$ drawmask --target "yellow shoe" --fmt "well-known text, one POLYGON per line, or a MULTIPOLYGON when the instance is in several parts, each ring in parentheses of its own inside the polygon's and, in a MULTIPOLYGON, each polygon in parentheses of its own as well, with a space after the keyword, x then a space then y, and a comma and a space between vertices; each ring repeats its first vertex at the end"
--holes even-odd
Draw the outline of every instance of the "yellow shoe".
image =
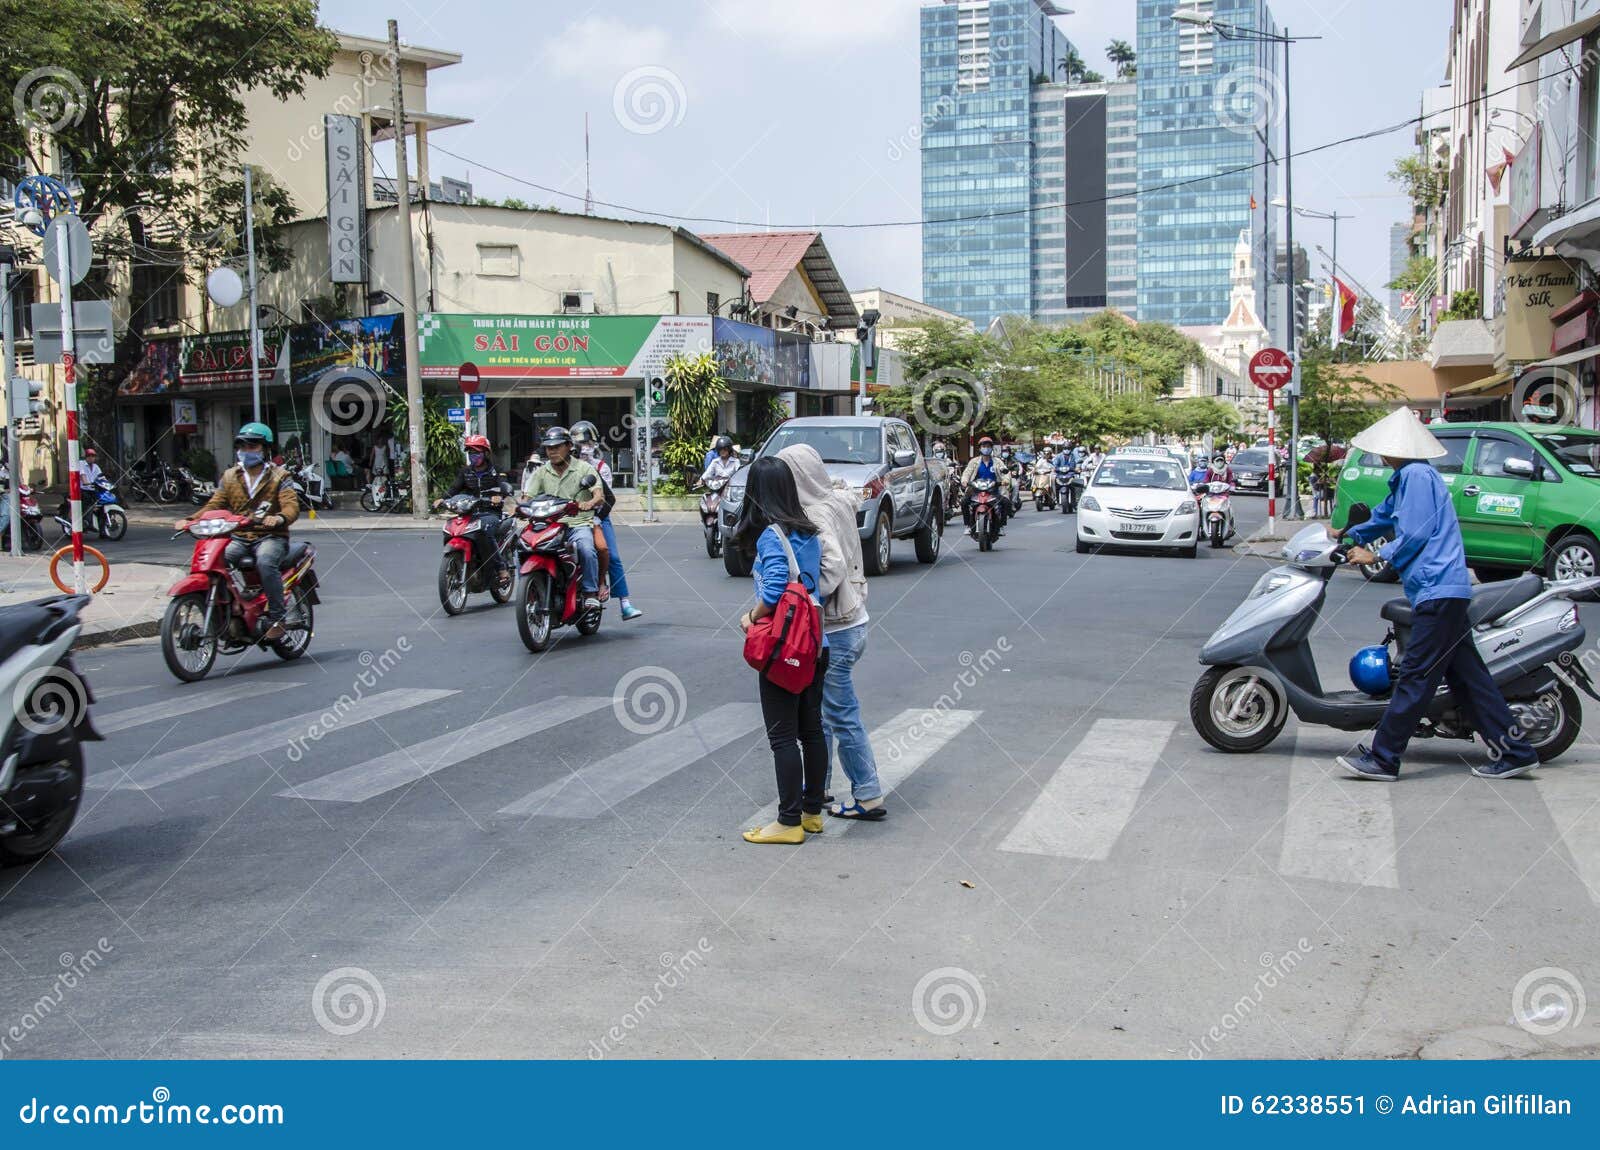
POLYGON ((821 834, 824 830, 824 821, 822 815, 803 814, 801 825, 803 831, 809 834, 821 834))
POLYGON ((763 827, 753 829, 743 832, 743 838, 748 842, 758 844, 773 844, 796 845, 803 842, 805 837, 805 828, 801 826, 786 826, 776 821, 763 827))

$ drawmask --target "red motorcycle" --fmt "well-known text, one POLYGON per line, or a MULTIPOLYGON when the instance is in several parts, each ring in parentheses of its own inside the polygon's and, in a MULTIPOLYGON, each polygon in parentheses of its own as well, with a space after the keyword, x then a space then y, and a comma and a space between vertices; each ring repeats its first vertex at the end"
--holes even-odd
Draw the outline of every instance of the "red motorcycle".
POLYGON ((439 599, 447 615, 457 615, 464 611, 469 593, 488 591, 496 603, 503 604, 511 600, 514 593, 514 574, 508 552, 515 534, 512 522, 508 518, 486 522, 480 515, 486 511, 498 511, 498 505, 483 497, 464 493, 443 501, 443 507, 453 515, 443 528, 445 538, 438 578, 439 599))
POLYGON ((1004 497, 997 489, 996 480, 974 479, 970 485, 968 497, 971 503, 972 531, 981 551, 990 551, 999 536, 1002 510, 1000 502, 1004 497))
MULTIPOLYGON (((578 512, 578 503, 553 496, 541 496, 517 507, 517 515, 530 520, 519 537, 518 548, 521 559, 516 608, 520 637, 529 650, 540 654, 549 647, 555 627, 574 625, 581 635, 593 635, 600 629, 603 608, 582 609, 581 563, 567 536, 568 528, 560 519, 578 512)), ((593 486, 593 477, 583 481, 586 489, 593 486)))
POLYGON ((307 541, 292 544, 281 563, 286 599, 285 635, 276 641, 264 641, 266 600, 252 554, 230 569, 223 558, 231 534, 255 520, 218 509, 196 515, 184 532, 197 539, 189 573, 170 588, 171 600, 161 623, 162 652, 168 667, 177 678, 190 683, 206 677, 218 654, 233 655, 253 646, 268 648, 285 661, 297 659, 309 648, 314 622, 313 606, 320 602, 314 565, 315 550, 307 541))

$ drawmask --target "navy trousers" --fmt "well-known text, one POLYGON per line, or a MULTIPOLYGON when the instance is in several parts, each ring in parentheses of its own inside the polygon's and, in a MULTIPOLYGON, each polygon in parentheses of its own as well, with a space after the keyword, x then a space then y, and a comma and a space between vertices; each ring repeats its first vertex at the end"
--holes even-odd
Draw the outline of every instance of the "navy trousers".
POLYGON ((1530 763, 1538 756, 1525 740, 1510 733, 1514 722, 1511 712, 1476 648, 1467 619, 1469 599, 1431 599, 1415 606, 1413 627, 1389 705, 1378 726, 1372 744, 1372 756, 1386 767, 1398 768, 1402 754, 1429 706, 1441 681, 1448 685, 1453 697, 1494 753, 1512 763, 1530 763))

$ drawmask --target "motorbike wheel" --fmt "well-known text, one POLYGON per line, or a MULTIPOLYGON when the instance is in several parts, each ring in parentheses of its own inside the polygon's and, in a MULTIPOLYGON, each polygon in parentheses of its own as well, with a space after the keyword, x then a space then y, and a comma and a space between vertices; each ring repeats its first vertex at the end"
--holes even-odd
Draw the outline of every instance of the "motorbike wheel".
POLYGON ((550 645, 554 627, 551 615, 543 610, 549 584, 549 574, 536 570, 522 581, 517 593, 516 605, 519 635, 527 648, 534 653, 543 653, 550 645))
POLYGON ((1380 559, 1376 562, 1371 564, 1361 564, 1358 569, 1369 582, 1378 583, 1394 583, 1399 581, 1399 574, 1385 561, 1380 559))
POLYGON ((325 495, 323 501, 324 505, 323 509, 330 512, 337 510, 337 497, 330 493, 325 495))
POLYGON ((507 567, 493 574, 489 583, 489 591, 493 600, 498 604, 504 604, 512 600, 515 590, 515 577, 514 572, 511 568, 507 567))
POLYGON ((438 574, 438 591, 441 605, 446 613, 451 616, 460 615, 468 602, 466 561, 460 552, 452 548, 442 556, 438 574))
POLYGON ((1555 696, 1546 698, 1542 705, 1555 712, 1555 725, 1551 734, 1543 740, 1531 743, 1541 763, 1552 761, 1569 749, 1580 733, 1582 720, 1582 704, 1576 691, 1567 683, 1558 681, 1555 696))
POLYGON ((178 596, 170 601, 162 619, 160 635, 163 657, 170 671, 183 682, 201 681, 209 672, 217 655, 218 642, 216 634, 202 635, 201 628, 205 617, 208 594, 203 591, 178 596))
POLYGON ((313 605, 309 602, 301 591, 297 588, 294 593, 294 602, 293 613, 298 613, 304 621, 304 627, 288 628, 284 637, 268 645, 274 654, 285 661, 292 661, 300 657, 308 650, 314 629, 314 616, 313 605))
POLYGON ((363 489, 360 499, 360 505, 362 509, 370 513, 376 513, 379 509, 379 504, 375 493, 372 487, 369 486, 363 489))
POLYGON ((1223 547, 1225 538, 1225 531, 1222 523, 1219 521, 1210 525, 1209 536, 1210 544, 1213 549, 1219 549, 1223 547))
POLYGON ((1288 712, 1287 703, 1259 669, 1239 666, 1217 666, 1206 669, 1191 692, 1189 708, 1191 721, 1202 738, 1213 747, 1228 753, 1252 753, 1269 745, 1284 728, 1288 712))
POLYGON ((748 577, 751 573, 753 563, 741 548, 736 546, 732 547, 724 545, 722 549, 722 555, 725 571, 729 576, 738 577, 748 577))
POLYGON ((49 854, 59 843, 73 824, 81 799, 84 777, 84 766, 81 745, 75 741, 52 762, 20 767, 17 776, 18 784, 37 783, 59 792, 70 792, 70 799, 35 826, 30 825, 27 832, 0 837, 0 866, 24 865, 35 862, 49 854))
POLYGON ((974 529, 980 552, 989 552, 992 548, 993 540, 990 528, 990 519, 988 515, 979 515, 974 521, 974 529))
POLYGON ((111 541, 120 541, 125 535, 128 527, 126 515, 119 509, 111 508, 104 511, 101 526, 101 533, 103 537, 111 541))
POLYGON ((603 609, 588 612, 580 616, 575 625, 578 632, 583 635, 588 636, 595 634, 599 631, 603 618, 603 609))
POLYGON ((712 559, 720 558, 722 551, 722 546, 720 530, 714 526, 704 528, 705 544, 708 557, 712 559))
POLYGON ((1036 512, 1042 513, 1045 509, 1045 502, 1042 495, 1037 495, 1035 498, 1035 506, 1036 512))
POLYGON ((155 494, 157 503, 170 504, 175 502, 180 498, 181 490, 178 482, 174 479, 168 479, 157 487, 155 494))

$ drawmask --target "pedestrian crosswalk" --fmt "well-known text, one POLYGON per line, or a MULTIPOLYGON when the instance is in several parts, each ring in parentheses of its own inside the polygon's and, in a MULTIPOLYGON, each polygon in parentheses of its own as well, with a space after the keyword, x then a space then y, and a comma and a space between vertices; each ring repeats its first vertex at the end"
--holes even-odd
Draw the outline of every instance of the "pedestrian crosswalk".
MULTIPOLYGON (((562 695, 519 706, 460 706, 460 690, 401 686, 354 698, 318 699, 303 669, 292 679, 266 674, 147 697, 137 687, 97 691, 97 700, 130 696, 123 706, 95 704, 94 723, 111 740, 91 755, 90 789, 150 793, 228 766, 265 763, 285 778, 271 799, 355 807, 448 772, 515 757, 516 771, 491 772, 477 814, 513 821, 628 819, 632 804, 682 772, 693 772, 698 796, 709 783, 728 794, 770 795, 771 769, 760 709, 754 699, 692 706, 665 730, 633 730, 621 718, 610 695, 562 695), (440 733, 400 738, 394 718, 437 705, 440 733), (241 727, 241 715, 296 713, 241 727)), ((1418 771, 1393 787, 1345 779, 1334 765, 1338 739, 1327 732, 1291 728, 1264 754, 1224 758, 1204 747, 1187 724, 1155 717, 1094 717, 1063 733, 1036 764, 1010 800, 990 803, 985 839, 1002 855, 1035 860, 1027 865, 1103 863, 1149 856, 1150 839, 1168 827, 1152 798, 1178 776, 1203 801, 1225 807, 1230 798, 1200 794, 1210 783, 1196 767, 1220 767, 1251 780, 1267 816, 1217 820, 1213 834, 1237 833, 1239 857, 1257 856, 1284 878, 1381 892, 1405 889, 1426 868, 1408 866, 1397 810, 1419 824, 1462 779, 1418 771)), ((941 801, 999 741, 1015 746, 1009 711, 985 724, 985 710, 913 707, 878 725, 870 736, 885 794, 903 793, 916 775, 916 796, 891 802, 890 827, 927 828, 909 812, 941 801)), ((1554 849, 1593 902, 1600 906, 1600 759, 1582 743, 1532 779, 1549 820, 1518 819, 1521 826, 1546 827, 1554 849)), ((774 819, 770 801, 733 825, 734 810, 716 801, 696 804, 691 819, 710 811, 704 831, 720 836, 774 819)), ((824 842, 838 841, 855 829, 852 821, 829 820, 824 842)), ((831 788, 842 798, 850 793, 848 781, 836 765, 831 788)))

